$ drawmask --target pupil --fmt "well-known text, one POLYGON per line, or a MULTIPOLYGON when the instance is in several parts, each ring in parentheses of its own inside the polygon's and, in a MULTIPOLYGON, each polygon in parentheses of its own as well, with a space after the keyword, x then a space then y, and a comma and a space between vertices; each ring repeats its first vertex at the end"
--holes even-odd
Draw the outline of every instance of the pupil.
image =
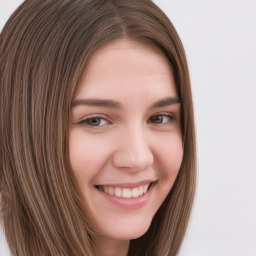
POLYGON ((98 126, 100 123, 100 119, 98 118, 92 118, 94 119, 89 119, 88 122, 89 125, 94 126, 98 126))
POLYGON ((156 116, 152 118, 154 119, 153 120, 154 122, 159 124, 163 122, 163 117, 161 116, 156 116))

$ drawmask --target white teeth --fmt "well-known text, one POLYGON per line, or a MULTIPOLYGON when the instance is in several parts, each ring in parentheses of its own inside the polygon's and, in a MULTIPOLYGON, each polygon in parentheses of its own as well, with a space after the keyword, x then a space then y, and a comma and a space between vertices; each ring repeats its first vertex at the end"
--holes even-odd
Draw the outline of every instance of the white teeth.
POLYGON ((119 197, 128 198, 137 198, 140 196, 141 196, 147 192, 150 184, 146 184, 146 185, 131 189, 129 188, 122 188, 122 189, 118 187, 104 186, 99 186, 99 189, 105 192, 105 193, 119 197))
POLYGON ((143 191, 145 193, 146 193, 148 189, 149 185, 149 184, 145 185, 144 184, 143 191))
POLYGON ((122 196, 122 192, 120 188, 115 188, 115 196, 120 197, 122 196))
POLYGON ((131 198, 132 193, 131 189, 125 188, 126 189, 122 189, 122 197, 127 198, 131 198))
POLYGON ((131 191, 132 196, 133 198, 137 198, 139 195, 139 189, 137 188, 133 188, 131 191))
POLYGON ((139 196, 143 195, 144 191, 143 190, 143 186, 140 186, 139 189, 139 196))
POLYGON ((115 194, 115 189, 112 187, 108 187, 108 194, 113 195, 115 194))

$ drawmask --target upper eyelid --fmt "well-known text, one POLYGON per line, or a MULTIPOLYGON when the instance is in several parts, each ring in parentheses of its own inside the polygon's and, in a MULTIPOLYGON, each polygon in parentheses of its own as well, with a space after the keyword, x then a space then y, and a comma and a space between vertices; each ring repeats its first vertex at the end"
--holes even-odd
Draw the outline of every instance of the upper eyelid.
MULTIPOLYGON (((179 113, 167 112, 161 112, 150 116, 147 122, 150 122, 151 124, 151 120, 150 119, 155 117, 157 116, 161 116, 169 118, 168 124, 169 123, 177 122, 179 119, 179 113)), ((157 125, 166 124, 167 124, 167 121, 166 123, 161 123, 157 125)))
POLYGON ((90 114, 85 116, 84 116, 79 120, 78 121, 78 122, 82 121, 81 122, 86 120, 95 118, 96 119, 98 118, 102 119, 109 120, 109 118, 102 114, 90 114))
POLYGON ((106 127, 109 125, 111 125, 111 121, 110 123, 109 119, 99 116, 90 116, 92 117, 87 117, 82 119, 75 124, 92 129, 98 129, 106 127), (88 123, 88 121, 91 119, 101 119, 101 121, 103 120, 107 123, 99 125, 95 125, 95 126, 88 123))
POLYGON ((82 118, 74 123, 75 125, 91 128, 98 128, 105 127, 107 125, 111 124, 111 120, 110 122, 109 119, 98 115, 97 116, 93 115, 91 116, 87 116, 82 118), (90 125, 87 121, 91 119, 99 119, 97 118, 105 120, 108 123, 103 125, 98 126, 94 126, 90 125))
POLYGON ((156 114, 149 117, 149 120, 154 117, 161 116, 165 117, 169 117, 171 119, 175 119, 175 115, 170 113, 158 113, 160 114, 156 114))
MULTIPOLYGON (((112 122, 113 120, 108 116, 104 114, 98 113, 92 113, 94 114, 89 114, 82 117, 76 122, 79 123, 86 121, 88 119, 95 118, 99 118, 107 120, 108 122, 112 122)), ((150 119, 152 117, 160 115, 173 117, 174 119, 178 114, 179 116, 179 111, 169 112, 171 111, 162 111, 152 114, 151 113, 148 119, 150 119)))
MULTIPOLYGON (((104 118, 109 119, 109 117, 104 114, 97 113, 95 114, 90 114, 86 115, 80 119, 100 118, 104 118)), ((163 112, 159 112, 152 114, 150 114, 150 117, 160 115, 174 115, 174 113, 173 112, 165 111, 161 111, 163 112)))
POLYGON ((159 112, 152 115, 149 117, 160 116, 162 115, 163 116, 169 116, 176 117, 174 116, 178 114, 179 113, 170 112, 166 111, 168 112, 162 111, 164 112, 159 112))

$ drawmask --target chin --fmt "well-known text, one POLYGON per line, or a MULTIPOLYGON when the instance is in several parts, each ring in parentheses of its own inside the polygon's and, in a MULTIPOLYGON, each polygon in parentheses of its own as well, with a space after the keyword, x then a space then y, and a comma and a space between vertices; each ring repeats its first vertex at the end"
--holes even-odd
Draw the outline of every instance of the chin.
POLYGON ((122 221, 117 221, 114 225, 113 222, 109 228, 107 224, 104 229, 99 230, 100 233, 105 237, 106 237, 117 240, 129 240, 136 239, 142 236, 146 233, 149 228, 151 224, 152 219, 151 217, 148 221, 145 217, 144 220, 137 220, 131 221, 125 220, 123 219, 123 223, 121 223, 122 221))
POLYGON ((146 227, 140 228, 139 228, 132 230, 124 232, 123 231, 120 235, 119 233, 119 239, 124 240, 131 240, 136 239, 142 236, 146 233, 149 228, 149 226, 146 227))

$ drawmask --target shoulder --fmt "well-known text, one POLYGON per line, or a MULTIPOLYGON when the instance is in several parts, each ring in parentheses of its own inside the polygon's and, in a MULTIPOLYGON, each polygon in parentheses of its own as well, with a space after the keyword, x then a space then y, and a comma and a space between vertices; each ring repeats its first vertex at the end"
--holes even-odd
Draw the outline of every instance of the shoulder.
POLYGON ((7 242, 6 242, 3 230, 1 223, 0 224, 0 255, 3 256, 11 256, 8 248, 7 242))

